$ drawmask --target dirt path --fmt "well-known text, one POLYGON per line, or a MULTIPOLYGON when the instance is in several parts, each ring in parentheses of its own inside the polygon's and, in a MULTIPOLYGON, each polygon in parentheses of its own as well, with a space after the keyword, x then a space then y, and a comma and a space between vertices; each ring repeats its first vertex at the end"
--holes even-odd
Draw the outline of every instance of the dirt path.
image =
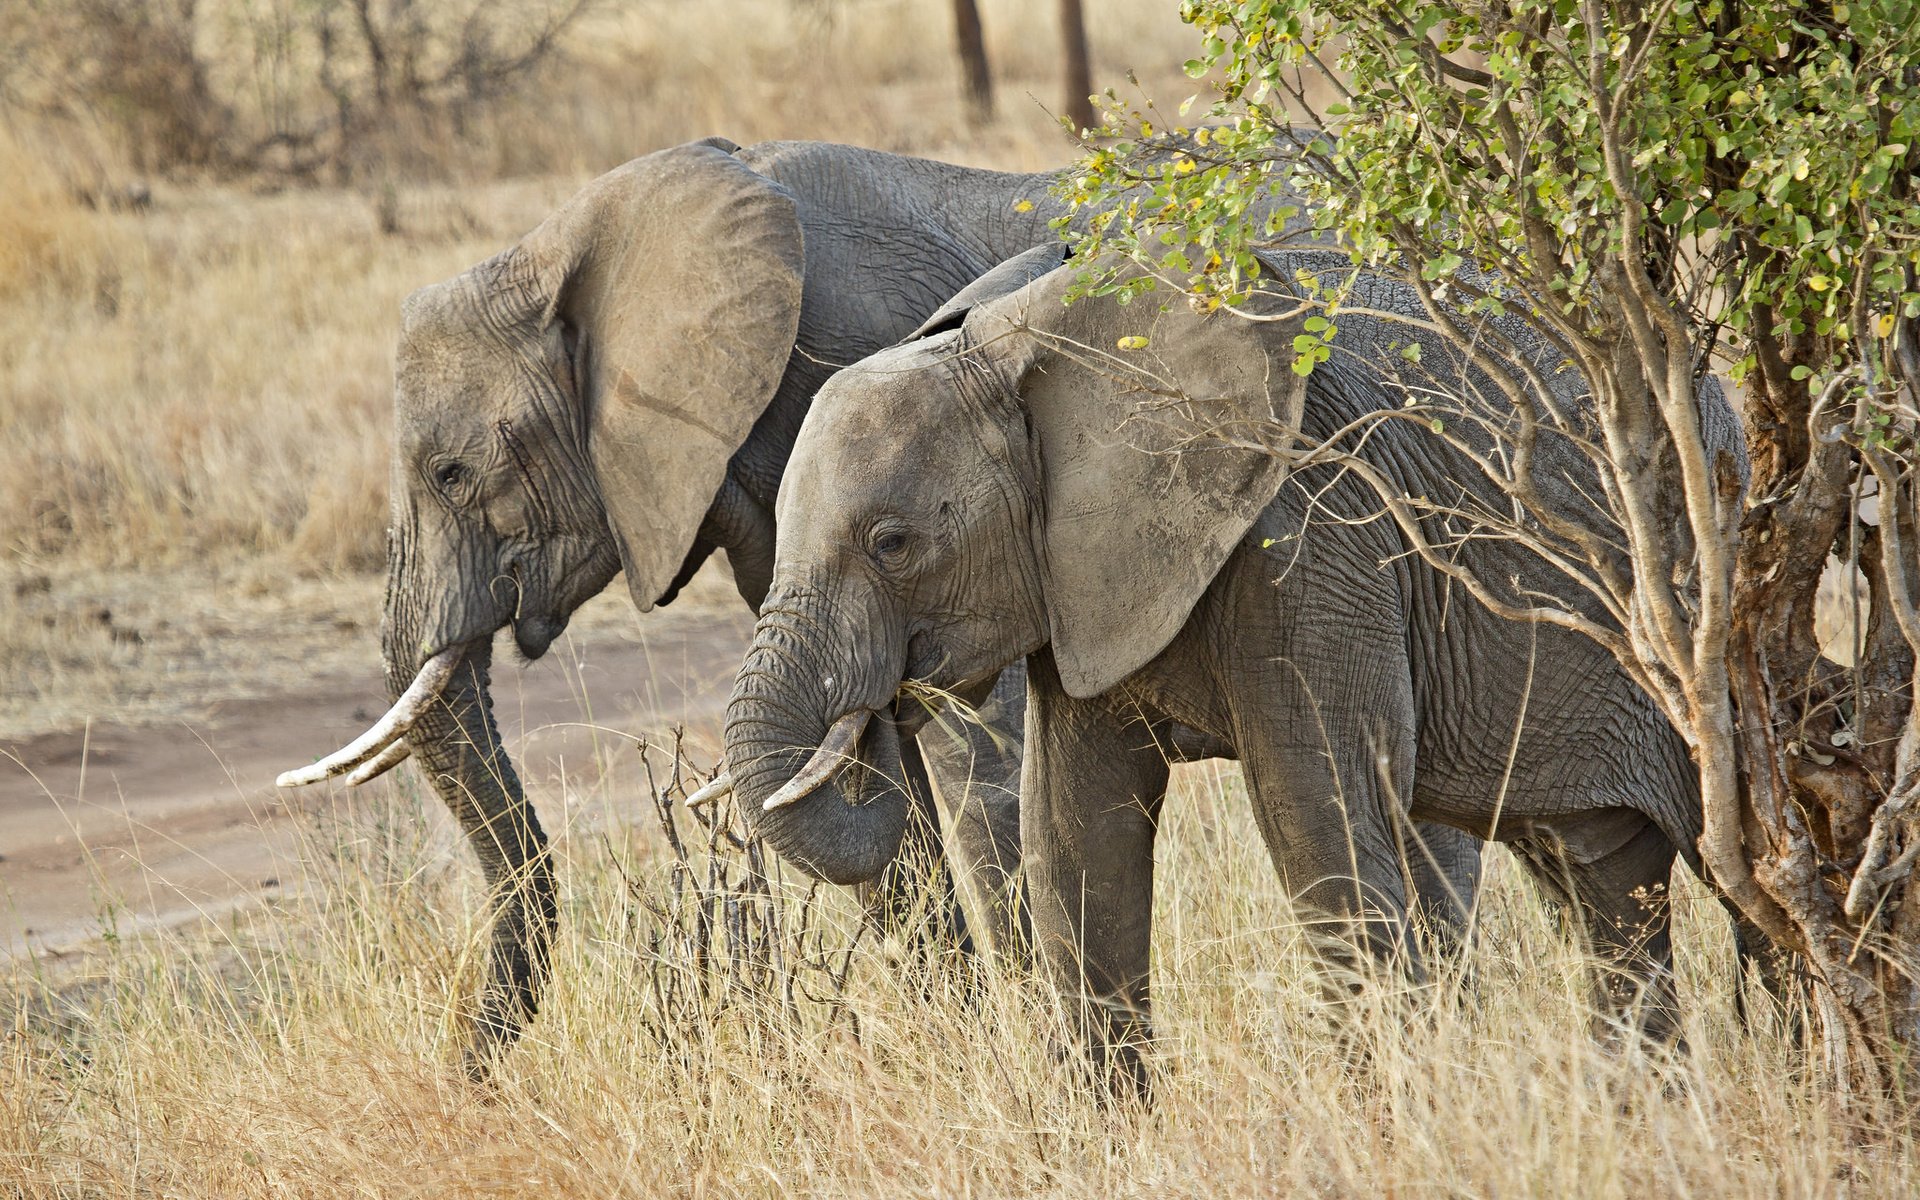
MULTIPOLYGON (((212 916, 287 890, 299 878, 300 818, 337 800, 326 785, 288 794, 273 788, 275 774, 328 752, 356 734, 385 707, 376 663, 362 671, 327 674, 268 698, 215 702, 206 719, 134 726, 103 724, 0 743, 0 959, 30 950, 63 954, 103 936, 212 916)), ((716 757, 723 707, 753 619, 723 578, 705 579, 672 607, 619 623, 600 620, 560 643, 539 663, 516 667, 504 647, 496 656, 495 699, 505 738, 547 827, 602 819, 604 805, 641 790, 630 737, 663 738, 681 724, 701 762, 716 757)))

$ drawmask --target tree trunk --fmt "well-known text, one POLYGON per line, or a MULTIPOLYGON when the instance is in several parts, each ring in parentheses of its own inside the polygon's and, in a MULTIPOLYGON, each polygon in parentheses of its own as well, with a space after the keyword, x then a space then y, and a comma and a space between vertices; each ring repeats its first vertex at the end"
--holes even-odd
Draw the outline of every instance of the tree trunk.
POLYGON ((1912 642, 1913 468, 1887 473, 1874 524, 1864 523, 1858 502, 1873 465, 1849 435, 1858 415, 1844 391, 1834 387, 1818 404, 1789 372, 1794 365, 1831 357, 1837 345, 1763 344, 1749 414, 1758 502, 1743 521, 1728 666, 1738 708, 1745 851, 1757 882, 1787 916, 1814 982, 1814 1012, 1827 1069, 1837 1084, 1863 1099, 1900 1097, 1920 1015, 1914 956, 1920 925, 1920 891, 1913 874, 1920 792, 1920 713, 1915 710, 1916 661, 1912 642), (1866 579, 1865 621, 1845 649, 1824 658, 1813 627, 1823 569, 1836 550, 1844 563, 1858 563, 1866 579))
POLYGON ((1088 44, 1081 0, 1060 0, 1063 79, 1065 91, 1063 115, 1070 119, 1077 132, 1093 128, 1096 122, 1091 98, 1092 88, 1088 44))
POLYGON ((994 114, 994 101, 991 75, 976 0, 954 0, 954 14, 957 52, 960 60, 964 98, 972 121, 977 124, 989 122, 994 114))

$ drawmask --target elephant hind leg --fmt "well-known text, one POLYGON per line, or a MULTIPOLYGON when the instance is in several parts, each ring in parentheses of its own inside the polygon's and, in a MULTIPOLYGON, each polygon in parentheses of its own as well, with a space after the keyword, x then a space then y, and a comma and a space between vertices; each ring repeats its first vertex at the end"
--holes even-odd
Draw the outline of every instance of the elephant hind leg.
POLYGON ((1559 902, 1591 952, 1604 963, 1595 991, 1601 1011, 1613 1020, 1627 1022, 1650 1041, 1683 1048, 1673 972, 1668 882, 1676 849, 1663 831, 1643 814, 1628 808, 1598 810, 1515 839, 1509 844, 1543 890, 1559 902))

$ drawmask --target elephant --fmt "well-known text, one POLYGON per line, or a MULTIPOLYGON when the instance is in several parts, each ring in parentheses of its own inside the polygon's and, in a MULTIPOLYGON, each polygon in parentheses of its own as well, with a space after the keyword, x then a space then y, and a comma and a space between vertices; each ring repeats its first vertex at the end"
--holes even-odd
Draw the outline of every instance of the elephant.
MULTIPOLYGON (((1266 260, 1267 321, 1099 294, 1063 304, 1078 272, 1069 266, 989 297, 832 377, 798 434, 777 499, 773 578, 728 707, 724 754, 757 834, 808 874, 843 880, 881 860, 904 824, 898 748, 922 717, 905 698, 934 688, 963 697, 1023 660, 1028 687, 1020 807, 1023 879, 1040 973, 1083 1009, 1090 1061, 1109 1081, 1144 1086, 1154 836, 1169 780, 1168 738, 1184 728, 1239 760, 1257 824, 1284 885, 1335 962, 1393 961, 1419 978, 1420 947, 1406 938, 1408 821, 1429 821, 1510 847, 1545 894, 1571 911, 1593 950, 1611 962, 1598 999, 1657 1042, 1677 1036, 1668 916, 1660 900, 1676 855, 1699 872, 1700 792, 1686 742, 1600 643, 1555 625, 1505 620, 1424 560, 1356 470, 1287 451, 1334 440, 1402 496, 1472 496, 1505 512, 1500 494, 1462 449, 1415 422, 1380 418, 1403 405, 1401 344, 1424 342, 1420 370, 1433 386, 1502 395, 1444 341, 1380 315, 1425 316, 1411 289, 1362 272, 1330 359, 1302 379, 1292 368, 1305 316, 1291 291, 1302 270, 1328 282, 1355 269, 1344 255, 1304 249, 1266 260)), ((1468 537, 1449 548, 1475 577, 1563 600, 1600 620, 1595 604, 1510 541, 1468 537)), ((1547 433, 1538 452, 1570 519, 1599 520, 1580 456, 1547 433)), ((1745 463, 1737 420, 1709 378, 1702 391, 1710 444, 1745 463)), ((1557 388, 1576 378, 1517 317, 1500 319, 1557 388)))
MULTIPOLYGON (((476 852, 491 894, 488 965, 463 1061, 479 1080, 538 1009, 557 917, 553 857, 498 733, 489 695, 493 634, 509 625, 520 653, 537 660, 563 630, 571 613, 622 573, 640 611, 669 602, 713 551, 724 550, 743 600, 757 610, 771 578, 776 487, 812 395, 833 370, 894 342, 989 268, 1053 239, 1052 175, 996 173, 827 143, 775 142, 746 147, 713 137, 640 157, 596 179, 508 250, 405 301, 395 369, 395 429, 382 653, 394 708, 345 749, 279 780, 292 787, 343 774, 360 784, 414 755, 476 852)), ((999 735, 923 739, 954 816, 954 851, 996 896, 1017 860, 1016 751, 1025 684, 1015 671, 1001 687, 999 735)))

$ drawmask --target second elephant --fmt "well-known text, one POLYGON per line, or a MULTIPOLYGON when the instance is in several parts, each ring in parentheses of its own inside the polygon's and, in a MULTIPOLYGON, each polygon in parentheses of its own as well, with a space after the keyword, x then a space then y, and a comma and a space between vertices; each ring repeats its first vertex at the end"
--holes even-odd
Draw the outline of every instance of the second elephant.
MULTIPOLYGON (((1345 313, 1334 357, 1303 382, 1291 369, 1300 316, 1265 324, 1093 297, 1062 305, 1075 273, 1064 268, 838 375, 822 390, 796 444, 778 500, 780 532, 771 588, 729 708, 726 755, 763 837, 804 869, 833 876, 849 846, 904 802, 892 783, 907 680, 959 693, 1024 658, 1029 684, 1021 822, 1036 948, 1045 971, 1066 994, 1092 993, 1096 1040, 1132 1076, 1146 1019, 1154 836, 1169 777, 1163 742, 1176 725, 1217 741, 1241 761, 1259 827, 1288 891, 1346 947, 1419 958, 1403 935, 1409 906, 1404 869, 1412 820, 1432 821, 1511 846, 1544 890, 1574 906, 1595 949, 1617 963, 1609 1002, 1638 1005, 1653 1037, 1675 1032, 1667 913, 1659 900, 1676 854, 1693 866, 1702 816, 1685 742, 1603 648, 1558 627, 1507 622, 1471 601, 1422 560, 1358 475, 1325 462, 1290 471, 1271 439, 1337 440, 1402 496, 1498 495, 1467 456, 1421 426, 1375 418, 1402 406, 1392 345, 1421 335, 1357 311, 1345 313)), ((1549 594, 1569 589, 1510 543, 1481 538, 1458 543, 1459 562, 1478 576, 1549 594)), ((1497 393, 1436 342, 1423 348, 1432 385, 1497 393)), ((1421 316, 1412 293, 1363 277, 1352 307, 1421 316)), ((1269 264, 1268 279, 1350 272, 1343 257, 1308 254, 1269 264)), ((1719 446, 1743 462, 1731 413, 1716 393, 1706 398, 1719 446)))

